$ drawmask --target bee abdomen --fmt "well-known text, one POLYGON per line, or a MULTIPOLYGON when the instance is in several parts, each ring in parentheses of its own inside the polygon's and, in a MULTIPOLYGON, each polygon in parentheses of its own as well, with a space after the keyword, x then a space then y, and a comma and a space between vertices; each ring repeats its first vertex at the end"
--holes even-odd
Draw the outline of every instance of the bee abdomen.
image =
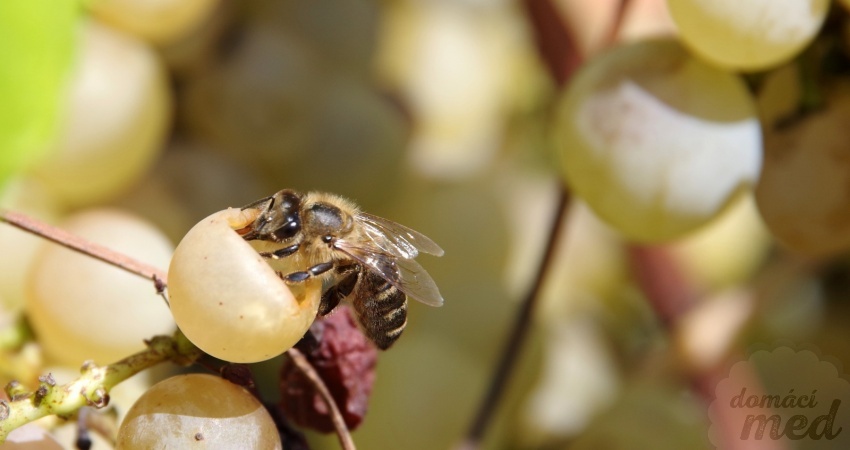
POLYGON ((355 295, 354 306, 367 337, 375 343, 382 350, 389 348, 398 338, 406 327, 407 319, 407 299, 405 294, 382 278, 371 273, 366 275, 362 281, 362 295, 355 295))

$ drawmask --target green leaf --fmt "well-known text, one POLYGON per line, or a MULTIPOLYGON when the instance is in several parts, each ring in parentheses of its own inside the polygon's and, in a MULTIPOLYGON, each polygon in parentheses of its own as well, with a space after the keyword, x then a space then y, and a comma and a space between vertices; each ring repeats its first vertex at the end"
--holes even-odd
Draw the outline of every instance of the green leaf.
POLYGON ((76 28, 79 6, 76 0, 0 0, 0 186, 13 174, 38 160, 55 136, 58 115, 62 104, 65 83, 70 67, 76 40, 76 28))

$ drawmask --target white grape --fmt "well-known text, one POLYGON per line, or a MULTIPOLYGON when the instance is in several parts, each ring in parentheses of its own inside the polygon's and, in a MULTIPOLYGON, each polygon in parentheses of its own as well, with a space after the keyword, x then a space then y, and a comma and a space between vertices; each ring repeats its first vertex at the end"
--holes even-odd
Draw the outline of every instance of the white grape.
MULTIPOLYGON (((317 314, 321 292, 321 283, 314 279, 299 285, 288 287, 256 250, 234 231, 250 223, 252 217, 237 209, 227 209, 213 214, 197 223, 177 246, 169 268, 169 293, 171 309, 178 326, 188 339, 208 354, 227 361, 245 363, 266 360, 281 354, 297 342, 305 333, 317 314)), ((275 269, 285 272, 297 270, 287 266, 289 260, 283 259, 275 269)))
POLYGON ((665 39, 641 42, 616 48, 591 59, 573 78, 559 104, 554 131, 568 185, 603 219, 629 238, 639 241, 662 241, 679 237, 706 223, 724 209, 741 192, 754 184, 758 177, 761 161, 761 135, 753 100, 743 82, 732 74, 715 68, 692 56, 674 40, 665 39))
POLYGON ((87 3, 94 15, 112 26, 157 44, 168 44, 176 41, 183 37, 211 16, 214 10, 219 5, 219 0, 98 0, 87 3))
POLYGON ((512 88, 522 84, 516 82, 516 67, 524 67, 521 58, 524 53, 516 16, 497 3, 482 6, 473 14, 466 14, 463 7, 451 2, 421 2, 412 5, 400 4, 388 10, 386 33, 382 41, 387 43, 381 55, 381 62, 388 76, 398 83, 407 98, 416 118, 410 145, 410 156, 413 169, 427 176, 444 179, 461 178, 479 172, 492 162, 499 144, 504 110, 512 88))
POLYGON ((758 212, 752 193, 747 193, 714 221, 670 247, 670 251, 678 260, 693 282, 700 288, 716 290, 722 288, 728 288, 747 281, 763 263, 769 250, 772 239, 758 212))
POLYGON ((90 20, 83 26, 74 73, 69 81, 69 87, 57 141, 49 156, 35 168, 35 173, 63 202, 73 206, 88 205, 114 197, 139 179, 152 165, 162 149, 171 115, 171 96, 162 62, 156 53, 142 42, 90 20))
POLYGON ((724 67, 745 70, 760 70, 778 65, 792 58, 809 43, 820 29, 830 4, 828 0, 668 0, 670 12, 679 29, 681 37, 690 48, 710 61, 724 67))
MULTIPOLYGON (((144 340, 159 334, 171 334, 174 329, 174 323, 166 305, 156 293, 152 282, 100 261, 52 243, 44 243, 31 268, 26 281, 27 295, 25 305, 27 314, 40 343, 49 357, 59 363, 78 366, 86 360, 92 359, 99 364, 107 364, 144 349, 144 340)), ((60 228, 155 267, 165 267, 172 253, 172 245, 158 229, 140 218, 118 210, 98 209, 77 213, 59 224, 60 228)))
POLYGON ((164 448, 247 449, 281 449, 282 445, 275 423, 263 405, 245 389, 219 377, 205 374, 188 374, 171 377, 158 383, 143 394, 129 410, 119 429, 116 449, 125 450, 164 448))
MULTIPOLYGON (((0 224, 0 261, 0 303, 6 311, 17 312, 22 309, 26 295, 24 280, 44 240, 34 235, 4 224, 0 224)), ((54 198, 35 180, 28 178, 14 178, 0 193, 0 208, 22 213, 45 222, 56 222, 59 216, 59 209, 54 198)))

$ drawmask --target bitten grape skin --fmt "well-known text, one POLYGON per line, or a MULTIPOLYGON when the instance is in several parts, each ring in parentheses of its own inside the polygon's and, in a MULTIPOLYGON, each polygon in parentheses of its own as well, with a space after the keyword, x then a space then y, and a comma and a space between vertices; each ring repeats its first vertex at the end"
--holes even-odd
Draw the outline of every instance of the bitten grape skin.
POLYGON ((253 247, 234 231, 250 223, 251 217, 239 209, 229 209, 209 215, 190 230, 178 245, 170 264, 168 286, 171 310, 178 326, 191 342, 210 355, 231 362, 248 363, 266 360, 281 354, 297 342, 311 325, 317 313, 321 294, 321 283, 315 279, 289 288, 253 247))

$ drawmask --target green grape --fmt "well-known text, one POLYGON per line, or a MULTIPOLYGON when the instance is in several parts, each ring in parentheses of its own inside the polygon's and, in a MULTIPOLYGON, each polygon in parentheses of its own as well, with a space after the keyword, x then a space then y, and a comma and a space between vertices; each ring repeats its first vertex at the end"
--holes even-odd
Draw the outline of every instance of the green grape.
POLYGON ((763 70, 791 59, 809 43, 820 29, 830 5, 829 0, 668 0, 670 12, 679 29, 680 34, 685 43, 697 53, 714 63, 724 67, 750 71, 763 70))
POLYGON ((186 374, 172 377, 158 383, 143 394, 130 410, 120 426, 116 446, 118 450, 176 449, 189 448, 228 449, 281 449, 282 445, 275 423, 263 405, 245 389, 219 377, 205 374, 186 374))
POLYGON ((143 0, 90 0, 89 6, 93 14, 100 19, 116 28, 156 44, 168 44, 178 40, 210 16, 219 3, 219 0, 159 0, 155 1, 143 0))
MULTIPOLYGON (((159 334, 170 334, 174 328, 174 323, 166 305, 155 293, 152 282, 100 261, 51 243, 44 243, 27 276, 25 308, 38 339, 48 357, 58 363, 77 366, 89 358, 100 364, 110 363, 145 348, 143 341, 159 334)), ((116 210, 100 209, 81 212, 66 219, 58 226, 69 232, 155 267, 165 267, 171 255, 172 246, 159 230, 137 217, 116 210)))
POLYGON ((280 259, 274 268, 250 245, 233 230, 249 225, 255 216, 237 209, 229 209, 212 214, 195 225, 177 246, 169 268, 169 293, 171 309, 178 326, 188 339, 206 353, 227 361, 245 363, 267 360, 281 354, 297 342, 305 333, 317 314, 322 284, 315 279, 289 288, 274 271, 288 273, 296 270, 286 265, 295 258, 280 259))
POLYGON ((380 56, 385 75, 399 85, 416 119, 410 144, 411 166, 419 173, 438 179, 459 179, 480 172, 492 162, 499 146, 504 119, 504 110, 515 83, 516 67, 523 67, 524 42, 516 37, 521 35, 515 15, 498 5, 482 7, 481 14, 463 15, 463 9, 452 3, 427 2, 410 6, 402 2, 389 9, 385 36, 381 40, 387 43, 380 56))
POLYGON ((736 76, 713 67, 692 56, 674 40, 653 40, 619 47, 593 58, 575 75, 559 102, 554 131, 567 183, 602 218, 630 239, 647 242, 675 239, 706 223, 717 215, 742 191, 750 187, 757 179, 761 162, 761 135, 753 101, 743 82, 736 76))
POLYGON ((84 27, 76 68, 71 83, 58 141, 50 156, 35 169, 35 174, 65 203, 75 206, 95 203, 115 196, 134 182, 149 169, 160 152, 170 120, 170 95, 162 63, 152 49, 131 37, 90 21, 84 27))
POLYGON ((770 235, 759 214, 752 194, 748 193, 708 225, 671 246, 670 250, 676 257, 693 282, 700 287, 713 290, 732 287, 746 282, 763 263, 772 242, 770 235))

